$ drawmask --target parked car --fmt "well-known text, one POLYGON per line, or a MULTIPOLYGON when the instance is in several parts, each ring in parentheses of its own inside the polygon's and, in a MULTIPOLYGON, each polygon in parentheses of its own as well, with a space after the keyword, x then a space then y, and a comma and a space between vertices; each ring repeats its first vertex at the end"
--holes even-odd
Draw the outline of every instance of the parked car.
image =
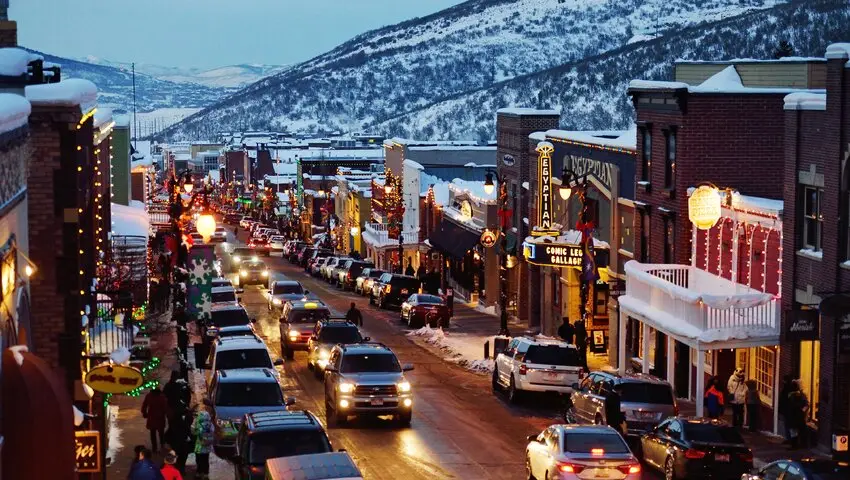
POLYGON ((214 427, 214 439, 213 446, 217 455, 226 458, 235 452, 237 433, 246 414, 264 411, 279 411, 294 403, 293 399, 284 399, 278 379, 269 368, 253 368, 230 371, 226 370, 217 371, 208 386, 206 395, 203 401, 212 418, 214 427))
POLYGON ((280 320, 281 350, 287 359, 293 359, 295 350, 307 350, 308 342, 317 321, 330 317, 330 310, 325 304, 317 300, 298 300, 288 302, 284 305, 280 320))
POLYGON ((678 408, 672 386, 665 381, 649 375, 641 374, 622 376, 612 372, 594 371, 589 374, 581 381, 578 389, 571 396, 574 414, 579 423, 594 423, 607 424, 608 420, 605 413, 604 402, 606 395, 613 389, 618 389, 621 401, 621 409, 624 413, 629 435, 640 435, 652 430, 664 419, 678 414, 678 408))
POLYGON ((637 480, 641 479, 641 465, 621 436, 612 427, 589 425, 585 426, 567 425, 552 425, 539 434, 529 436, 526 451, 526 469, 528 478, 543 479, 604 479, 637 480))
POLYGON ((241 305, 227 304, 213 305, 211 309, 211 318, 205 325, 205 338, 210 340, 216 337, 218 329, 223 327, 247 325, 253 327, 254 320, 249 319, 247 312, 241 305))
POLYGON ((259 260, 251 260, 249 261, 243 261, 240 266, 239 273, 239 281, 241 285, 258 284, 263 284, 267 283, 270 275, 270 272, 265 263, 259 260))
POLYGON ((249 368, 267 368, 272 370, 275 376, 279 376, 273 366, 284 364, 282 359, 273 359, 265 343, 258 336, 242 336, 217 337, 211 346, 209 355, 206 361, 206 381, 209 382, 217 370, 233 370, 249 368))
POLYGON ((352 344, 370 340, 369 337, 363 338, 357 325, 343 318, 330 318, 318 321, 308 342, 308 369, 312 369, 317 379, 322 379, 324 370, 328 363, 332 346, 339 344, 352 344))
MULTIPOLYGON (((227 286, 233 287, 233 283, 228 279, 223 277, 217 277, 212 279, 212 288, 227 286)), ((241 293, 238 288, 235 293, 241 293)))
POLYGON ((492 376, 492 385, 494 393, 507 388, 508 400, 512 403, 516 403, 523 392, 538 392, 571 393, 579 381, 582 371, 582 363, 575 345, 571 345, 559 340, 541 337, 522 336, 513 338, 505 350, 496 356, 494 370, 492 376))
POLYGON ((343 257, 332 256, 326 263, 322 268, 321 273, 321 278, 330 283, 333 274, 333 270, 337 267, 338 264, 344 261, 343 257))
POLYGON ((310 264, 310 268, 309 272, 312 276, 317 277, 321 275, 321 270, 324 266, 330 259, 330 257, 318 257, 310 264))
POLYGON ((305 290, 300 282, 289 280, 280 280, 271 282, 268 294, 268 309, 271 311, 277 308, 282 309, 284 304, 289 301, 305 299, 309 291, 305 290))
POLYGON ((271 250, 275 252, 282 252, 284 247, 285 237, 278 235, 272 235, 269 240, 271 250))
POLYGON ((363 480, 363 475, 347 452, 342 451, 333 453, 307 454, 270 459, 266 463, 266 476, 264 480, 287 480, 295 478, 302 480, 363 480))
POLYGON ((227 233, 226 229, 222 226, 217 226, 211 238, 211 242, 225 242, 227 237, 227 233))
POLYGON ((297 242, 293 247, 291 252, 288 257, 289 261, 295 264, 299 264, 299 260, 304 250, 311 246, 302 242, 297 242))
POLYGON ((298 255, 296 263, 303 268, 306 267, 307 263, 313 255, 317 250, 317 248, 312 246, 308 246, 300 251, 298 255))
POLYGON ((407 426, 411 423, 413 403, 411 385, 403 373, 413 369, 412 365, 401 366, 391 349, 376 342, 333 346, 325 372, 324 383, 326 416, 329 424, 342 425, 346 423, 349 416, 361 414, 380 415, 394 415, 400 424, 407 426))
POLYGON ((239 305, 239 299, 237 296, 236 289, 232 286, 221 286, 211 288, 211 303, 214 305, 222 304, 239 305))
POLYGON ((362 269, 360 276, 357 277, 355 287, 355 292, 365 296, 371 296, 372 286, 373 281, 379 278, 385 273, 385 271, 372 267, 362 269))
POLYGON ((274 479, 291 480, 297 478, 303 480, 319 479, 328 480, 332 478, 327 476, 328 470, 324 471, 322 476, 310 477, 303 471, 299 471, 297 476, 275 476, 284 468, 280 465, 286 460, 318 456, 314 454, 326 454, 335 455, 330 441, 320 420, 309 411, 291 411, 279 409, 271 411, 255 412, 246 415, 240 427, 236 442, 236 454, 233 459, 236 480, 263 480, 274 479))
POLYGON ((401 304, 400 313, 400 317, 401 321, 406 323, 409 328, 420 328, 428 324, 431 328, 449 325, 450 315, 448 307, 444 299, 438 296, 427 294, 412 294, 406 301, 401 304))
POLYGON ((394 305, 399 306, 411 295, 418 292, 421 286, 421 282, 417 278, 405 275, 389 273, 384 273, 380 278, 373 283, 372 294, 369 302, 375 304, 380 308, 387 308, 394 305))
POLYGON ((741 480, 777 480, 781 478, 791 480, 843 480, 850 479, 850 463, 827 459, 817 459, 809 458, 795 461, 789 460, 779 460, 768 464, 757 471, 742 475, 741 480))
POLYGON ((753 455, 751 449, 746 446, 743 438, 736 428, 720 420, 703 418, 673 417, 665 420, 655 428, 642 436, 640 442, 643 459, 649 466, 663 472, 668 479, 700 478, 739 478, 753 469, 753 455))
POLYGON ((306 272, 312 273, 312 266, 320 259, 330 257, 332 253, 330 250, 319 248, 311 249, 309 256, 304 266, 306 272))
POLYGON ((368 260, 351 260, 346 262, 345 266, 340 270, 339 277, 339 286, 344 290, 353 290, 356 284, 356 280, 364 269, 374 267, 372 261, 368 260))
POLYGON ((331 272, 331 277, 329 280, 330 283, 337 286, 341 286, 344 273, 346 271, 350 264, 354 262, 354 260, 348 257, 346 257, 340 260, 331 272))

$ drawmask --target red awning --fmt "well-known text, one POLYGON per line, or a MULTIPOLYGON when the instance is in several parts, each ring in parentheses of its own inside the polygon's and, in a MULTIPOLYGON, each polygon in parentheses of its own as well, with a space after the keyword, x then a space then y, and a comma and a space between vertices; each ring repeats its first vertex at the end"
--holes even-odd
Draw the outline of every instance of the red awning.
POLYGON ((2 477, 8 479, 41 479, 76 480, 74 424, 72 403, 69 395, 45 361, 26 351, 26 347, 13 347, 2 352, 2 433, 4 437, 2 456, 2 477))

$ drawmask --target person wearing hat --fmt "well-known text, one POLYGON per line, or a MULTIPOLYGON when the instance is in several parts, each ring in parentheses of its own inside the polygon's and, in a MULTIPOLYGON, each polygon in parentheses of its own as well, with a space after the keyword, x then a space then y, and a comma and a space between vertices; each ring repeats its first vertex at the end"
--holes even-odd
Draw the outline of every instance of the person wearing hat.
POLYGON ((177 455, 173 450, 169 450, 166 454, 164 458, 164 464, 161 469, 161 473, 164 479, 165 480, 184 480, 180 472, 175 465, 177 461, 177 455))
POLYGON ((743 427, 744 421, 744 411, 747 399, 747 388, 745 381, 744 370, 738 367, 729 378, 727 384, 727 389, 729 397, 729 401, 732 411, 732 424, 737 428, 743 427))

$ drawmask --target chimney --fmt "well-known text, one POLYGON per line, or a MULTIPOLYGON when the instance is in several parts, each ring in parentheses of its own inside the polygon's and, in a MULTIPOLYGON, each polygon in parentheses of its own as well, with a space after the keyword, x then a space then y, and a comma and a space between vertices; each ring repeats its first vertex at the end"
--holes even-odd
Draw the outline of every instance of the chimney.
POLYGON ((17 23, 8 19, 9 0, 0 0, 0 48, 7 47, 17 47, 17 23))

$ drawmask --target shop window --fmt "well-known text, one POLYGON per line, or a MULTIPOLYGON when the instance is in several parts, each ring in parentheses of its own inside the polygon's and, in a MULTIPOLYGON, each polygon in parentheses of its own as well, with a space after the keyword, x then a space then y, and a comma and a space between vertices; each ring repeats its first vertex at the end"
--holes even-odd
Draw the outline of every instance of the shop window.
POLYGON ((675 263, 675 221, 671 218, 665 218, 664 221, 664 258, 663 260, 665 264, 675 263))
POLYGON ((821 251, 821 238, 823 219, 821 208, 821 198, 823 195, 823 189, 812 187, 804 187, 803 210, 803 248, 817 251, 821 251))
POLYGON ((810 406, 808 413, 809 421, 817 421, 818 413, 820 369, 820 341, 817 340, 813 341, 802 341, 800 345, 800 355, 799 378, 801 382, 801 387, 806 396, 809 400, 810 406))
POLYGON ((594 310, 593 315, 596 317, 608 317, 608 307, 609 291, 606 284, 605 288, 594 288, 595 299, 594 306, 594 310))
POLYGON ((757 384, 757 389, 763 402, 769 405, 772 404, 776 364, 775 361, 775 351, 774 347, 759 347, 755 349, 753 367, 754 365, 753 376, 757 384))
POLYGON ((646 212, 641 212, 641 230, 640 253, 640 261, 643 263, 650 263, 650 215, 646 212))
POLYGON ((651 177, 651 154, 652 142, 651 127, 642 128, 642 144, 641 159, 642 163, 641 168, 641 180, 645 182, 649 182, 651 177))
POLYGON ((675 130, 671 130, 666 132, 665 136, 666 146, 665 160, 664 181, 664 185, 665 189, 673 190, 675 187, 676 159, 677 135, 675 130))

